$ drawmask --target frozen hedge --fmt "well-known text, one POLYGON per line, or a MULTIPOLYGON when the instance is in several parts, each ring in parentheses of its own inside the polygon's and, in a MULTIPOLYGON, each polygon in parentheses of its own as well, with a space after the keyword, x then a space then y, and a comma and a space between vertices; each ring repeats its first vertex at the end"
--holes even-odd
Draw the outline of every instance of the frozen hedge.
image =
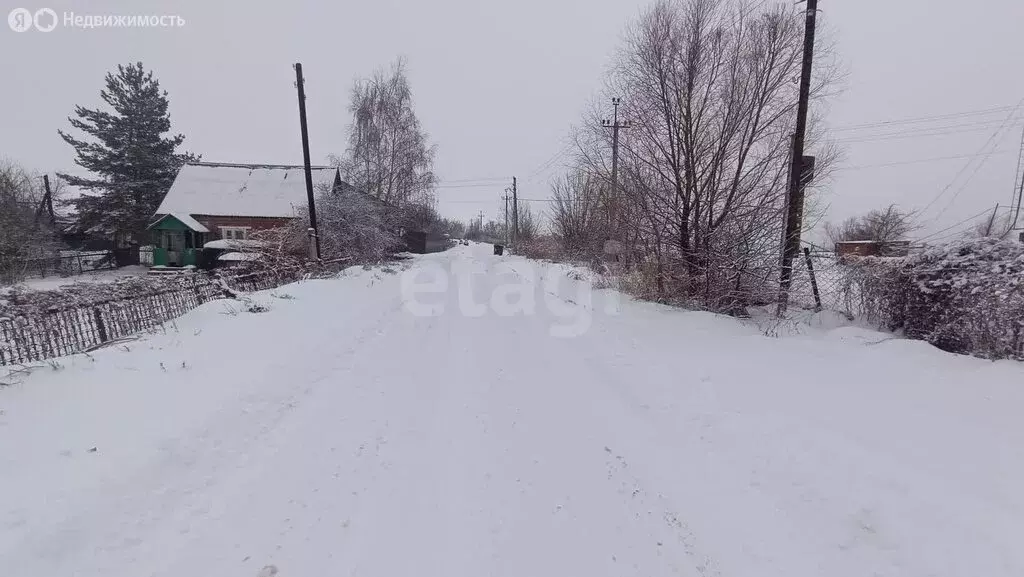
POLYGON ((1024 359, 1024 244, 982 237, 934 247, 903 258, 856 258, 846 261, 845 288, 849 310, 867 317, 891 330, 902 331, 907 337, 925 340, 944 350, 995 359, 1004 358, 1024 359))

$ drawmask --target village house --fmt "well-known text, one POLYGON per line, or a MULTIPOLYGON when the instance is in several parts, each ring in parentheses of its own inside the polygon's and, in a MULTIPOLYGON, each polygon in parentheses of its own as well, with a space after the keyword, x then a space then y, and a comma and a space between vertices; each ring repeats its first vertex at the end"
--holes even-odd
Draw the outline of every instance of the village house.
POLYGON ((835 252, 841 258, 854 256, 855 257, 877 256, 886 257, 900 257, 905 256, 909 253, 910 247, 910 241, 904 240, 881 241, 867 240, 857 240, 855 241, 840 241, 835 243, 835 252))
MULTIPOLYGON (((197 264, 198 252, 208 241, 221 239, 244 240, 254 231, 282 227, 306 210, 307 193, 303 166, 211 163, 189 163, 182 167, 156 212, 154 222, 148 227, 153 236, 153 266, 185 266, 197 264)), ((312 167, 312 180, 315 191, 328 187, 337 190, 343 185, 339 172, 335 167, 312 167)))

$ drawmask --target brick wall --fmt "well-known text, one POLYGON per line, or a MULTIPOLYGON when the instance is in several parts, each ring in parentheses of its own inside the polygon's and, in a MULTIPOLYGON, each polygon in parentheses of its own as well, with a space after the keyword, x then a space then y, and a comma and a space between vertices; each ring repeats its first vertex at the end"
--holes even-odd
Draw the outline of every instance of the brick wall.
POLYGON ((866 241, 841 241, 836 243, 836 251, 839 256, 877 256, 881 254, 881 247, 879 243, 866 241))
POLYGON ((212 231, 207 240, 217 239, 221 238, 220 227, 248 227, 251 231, 282 227, 287 225, 292 219, 276 217, 260 217, 226 216, 192 215, 199 222, 212 231))

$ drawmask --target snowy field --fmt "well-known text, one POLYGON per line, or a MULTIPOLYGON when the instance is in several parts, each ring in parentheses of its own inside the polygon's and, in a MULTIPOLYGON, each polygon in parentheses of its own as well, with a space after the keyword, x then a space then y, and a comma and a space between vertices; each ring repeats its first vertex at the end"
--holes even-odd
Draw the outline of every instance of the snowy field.
POLYGON ((254 576, 273 564, 279 577, 366 576, 539 576, 1020 577, 1024 568, 1024 365, 948 355, 929 346, 851 327, 771 339, 737 320, 636 302, 606 290, 589 293, 567 268, 492 255, 489 245, 471 245, 417 258, 394 268, 349 271, 338 279, 304 282, 255 297, 271 310, 252 314, 236 301, 209 302, 154 336, 38 368, 0 391, 0 563, 4 576, 254 576), (534 313, 508 316, 502 301, 519 283, 534 297, 534 313))

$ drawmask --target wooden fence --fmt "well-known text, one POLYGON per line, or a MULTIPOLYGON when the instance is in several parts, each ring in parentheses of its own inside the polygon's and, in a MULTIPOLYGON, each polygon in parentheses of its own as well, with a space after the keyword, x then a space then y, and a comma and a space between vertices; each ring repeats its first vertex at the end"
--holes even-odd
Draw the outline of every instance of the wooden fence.
POLYGON ((63 251, 58 255, 31 258, 20 260, 4 262, 0 267, 0 277, 9 282, 19 281, 31 277, 37 277, 44 278, 54 276, 65 277, 116 268, 119 264, 118 254, 110 250, 98 250, 96 251, 63 251))
POLYGON ((0 366, 33 362, 89 350, 105 343, 150 329, 179 316, 210 300, 232 296, 226 288, 245 292, 273 288, 295 279, 260 273, 252 273, 220 280, 205 276, 196 275, 191 283, 124 298, 73 305, 0 318, 0 366))

